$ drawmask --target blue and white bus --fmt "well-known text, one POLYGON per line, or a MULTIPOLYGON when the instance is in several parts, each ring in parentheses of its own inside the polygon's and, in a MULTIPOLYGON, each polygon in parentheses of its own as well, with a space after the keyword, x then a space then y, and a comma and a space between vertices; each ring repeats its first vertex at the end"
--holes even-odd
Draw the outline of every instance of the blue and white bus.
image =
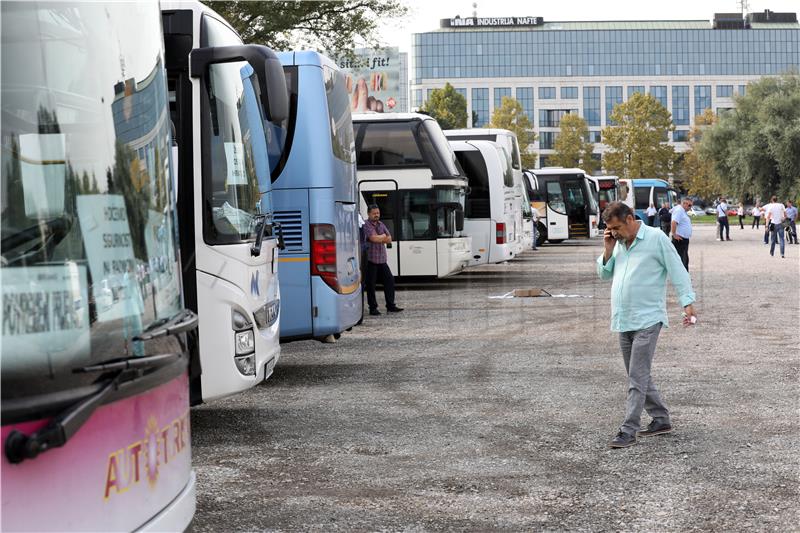
POLYGON ((278 53, 286 76, 290 97, 290 117, 275 134, 285 136, 285 148, 277 166, 272 170, 274 219, 282 225, 285 247, 279 260, 279 276, 282 299, 281 318, 281 341, 311 338, 330 341, 357 323, 362 315, 355 148, 351 115, 345 77, 331 59, 312 51, 278 53))
POLYGON ((648 179, 619 179, 619 199, 635 210, 636 218, 642 220, 647 220, 645 212, 652 202, 657 210, 666 202, 671 210, 678 202, 677 192, 671 187, 667 181, 660 179, 648 179))

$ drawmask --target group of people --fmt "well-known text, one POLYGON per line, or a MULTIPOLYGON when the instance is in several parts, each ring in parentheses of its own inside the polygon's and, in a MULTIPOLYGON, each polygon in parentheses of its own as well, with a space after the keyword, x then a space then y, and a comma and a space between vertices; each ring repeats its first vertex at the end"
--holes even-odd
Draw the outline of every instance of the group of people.
POLYGON ((787 200, 786 204, 779 202, 777 196, 773 195, 767 205, 762 206, 758 202, 752 209, 753 222, 750 227, 758 229, 763 218, 764 221, 764 244, 770 244, 770 255, 774 256, 776 246, 779 242, 781 258, 785 258, 785 242, 787 235, 789 244, 798 244, 797 225, 798 209, 791 200, 787 200))

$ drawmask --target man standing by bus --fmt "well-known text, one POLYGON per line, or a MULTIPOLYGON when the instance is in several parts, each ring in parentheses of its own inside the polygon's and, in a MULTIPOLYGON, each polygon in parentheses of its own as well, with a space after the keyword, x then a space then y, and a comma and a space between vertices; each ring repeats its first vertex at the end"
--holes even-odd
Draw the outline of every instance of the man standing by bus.
POLYGON ((597 260, 597 273, 602 280, 613 279, 611 294, 611 330, 619 333, 620 345, 628 377, 628 388, 625 420, 609 446, 613 448, 624 448, 636 444, 637 436, 649 436, 672 432, 670 415, 651 377, 651 369, 657 340, 662 326, 668 327, 665 292, 667 275, 676 290, 683 312, 685 327, 693 324, 697 321, 693 305, 695 296, 687 270, 683 266, 677 252, 663 232, 636 220, 630 207, 620 202, 612 202, 605 210, 603 216, 607 226, 604 236, 604 252, 597 260), (644 409, 653 419, 646 429, 640 429, 641 414, 644 409))
POLYGON ((672 242, 685 268, 688 273, 689 258, 688 251, 690 239, 692 235, 692 225, 687 212, 691 208, 692 203, 690 199, 684 198, 680 205, 676 205, 671 212, 671 224, 672 242))
POLYGON ((376 295, 376 282, 379 277, 383 286, 387 311, 394 313, 404 310, 395 304, 395 293, 394 278, 387 263, 387 245, 391 246, 392 240, 390 232, 384 223, 380 221, 380 210, 378 206, 373 204, 368 207, 368 219, 364 226, 364 232, 368 243, 366 271, 366 285, 369 314, 375 316, 381 314, 379 310, 376 295))

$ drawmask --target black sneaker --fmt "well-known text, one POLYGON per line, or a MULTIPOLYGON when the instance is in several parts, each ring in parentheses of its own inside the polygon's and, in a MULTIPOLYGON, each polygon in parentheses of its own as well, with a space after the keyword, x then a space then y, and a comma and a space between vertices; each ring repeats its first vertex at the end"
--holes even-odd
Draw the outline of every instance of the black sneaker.
POLYGON ((612 448, 626 448, 636 444, 637 440, 636 435, 632 435, 621 431, 615 436, 615 438, 610 441, 609 446, 612 448))
POLYGON ((375 309, 370 309, 369 314, 372 316, 376 316, 381 315, 381 312, 379 310, 375 309))
POLYGON ((395 306, 387 308, 387 311, 391 313, 398 313, 403 311, 403 308, 397 307, 398 306, 395 306))
POLYGON ((646 429, 638 431, 637 434, 639 436, 651 436, 668 433, 674 431, 670 423, 654 420, 649 423, 646 429))

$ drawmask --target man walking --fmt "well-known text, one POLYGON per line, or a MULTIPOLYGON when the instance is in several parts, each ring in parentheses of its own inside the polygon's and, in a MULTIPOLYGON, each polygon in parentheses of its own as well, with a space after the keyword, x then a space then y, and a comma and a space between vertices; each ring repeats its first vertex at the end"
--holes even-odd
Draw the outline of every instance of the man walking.
POLYGON ((620 202, 613 202, 606 207, 603 216, 607 226, 604 236, 604 252, 597 260, 597 273, 602 280, 613 279, 611 291, 611 330, 619 333, 620 345, 628 378, 628 387, 625 419, 617 434, 610 443, 611 448, 626 448, 636 443, 638 436, 651 436, 673 431, 670 415, 651 377, 651 369, 657 340, 662 326, 668 327, 665 292, 667 275, 676 290, 680 304, 684 310, 684 326, 696 323, 696 315, 692 304, 695 300, 690 278, 676 251, 662 231, 649 227, 637 220, 631 208, 620 202), (645 430, 640 429, 641 414, 644 409, 653 418, 645 430))
POLYGON ((686 211, 691 208, 692 204, 690 199, 684 198, 681 204, 674 207, 671 214, 672 215, 671 224, 672 242, 687 272, 689 265, 689 254, 688 252, 690 239, 692 235, 692 226, 691 221, 686 211))
POLYGON ((784 227, 783 222, 786 217, 786 209, 784 205, 777 200, 777 196, 772 196, 770 204, 766 209, 766 221, 767 227, 771 235, 770 243, 770 255, 774 256, 776 242, 780 240, 780 249, 781 257, 785 259, 785 246, 784 227))
POLYGON ((797 233, 796 222, 798 215, 798 209, 794 206, 792 201, 788 199, 786 206, 785 215, 786 213, 786 219, 788 222, 788 228, 787 230, 789 243, 798 244, 798 238, 797 233))
POLYGON ((387 263, 386 245, 391 245, 392 240, 390 232, 384 223, 380 221, 380 208, 376 205, 370 205, 368 209, 368 219, 364 226, 364 231, 368 245, 367 252, 366 279, 367 300, 370 309, 369 314, 375 316, 381 314, 379 310, 376 295, 376 282, 379 277, 383 286, 387 312, 399 312, 403 310, 395 305, 395 293, 394 278, 387 263))
POLYGON ((671 213, 668 206, 668 202, 664 202, 658 213, 661 228, 664 233, 669 236, 671 228, 671 213))
POLYGON ((647 225, 655 228, 655 223, 657 211, 653 203, 651 202, 645 213, 647 218, 647 225))
POLYGON ((717 206, 717 214, 719 225, 719 240, 722 241, 724 240, 731 241, 730 236, 730 229, 727 211, 728 209, 728 205, 725 198, 722 198, 717 206), (723 229, 725 232, 725 238, 723 238, 723 229))

